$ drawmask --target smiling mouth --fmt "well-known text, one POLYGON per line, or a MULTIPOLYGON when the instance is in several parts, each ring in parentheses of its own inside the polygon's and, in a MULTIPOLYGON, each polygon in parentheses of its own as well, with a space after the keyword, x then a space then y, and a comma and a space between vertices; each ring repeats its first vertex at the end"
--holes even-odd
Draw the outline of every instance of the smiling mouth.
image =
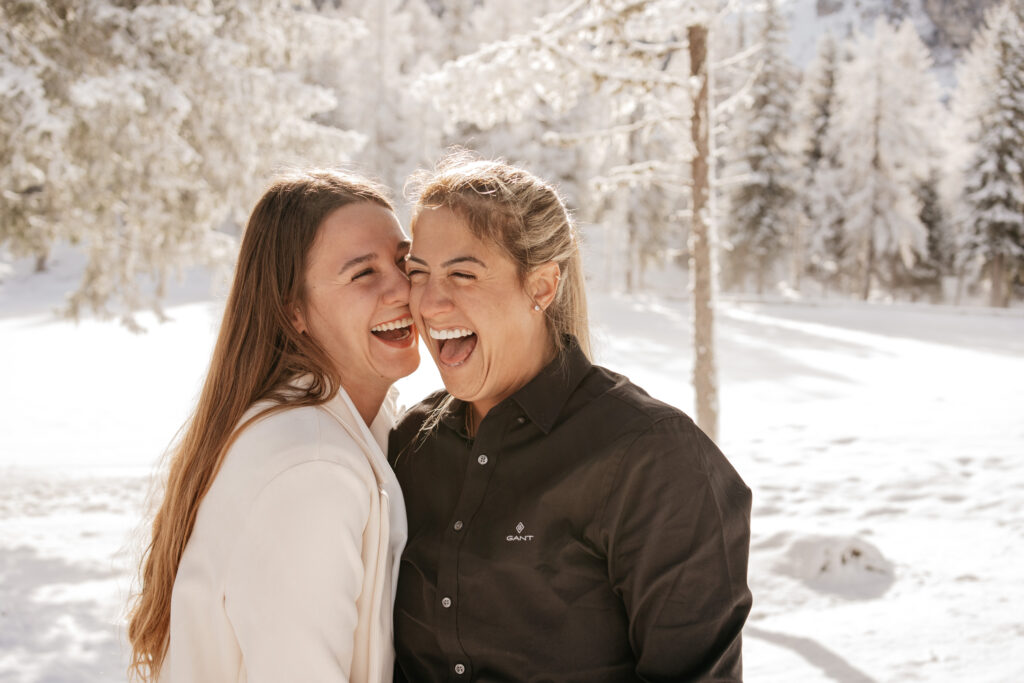
POLYGON ((474 350, 477 343, 477 335, 471 330, 464 328, 453 328, 442 330, 428 327, 429 336, 438 343, 438 359, 444 365, 451 367, 456 367, 461 365, 467 360, 474 350))
POLYGON ((410 317, 405 317, 374 326, 370 330, 372 334, 383 341, 390 342, 402 342, 407 340, 413 336, 413 319, 410 317))

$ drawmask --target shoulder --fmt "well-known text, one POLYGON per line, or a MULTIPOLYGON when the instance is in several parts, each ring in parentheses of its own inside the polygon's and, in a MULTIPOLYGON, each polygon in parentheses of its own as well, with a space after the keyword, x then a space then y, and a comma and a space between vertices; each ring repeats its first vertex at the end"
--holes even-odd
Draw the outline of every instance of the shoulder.
POLYGON ((261 411, 272 406, 265 403, 253 407, 240 421, 241 430, 227 452, 219 470, 203 498, 189 544, 195 558, 219 558, 226 563, 244 529, 267 527, 274 518, 285 524, 319 515, 338 517, 331 512, 344 505, 369 513, 377 486, 372 468, 362 451, 336 420, 318 407, 286 407, 261 416, 261 411))
POLYGON ((609 460, 609 475, 606 481, 606 500, 618 495, 634 500, 648 499, 671 508, 687 509, 709 492, 721 516, 749 514, 751 492, 742 478, 716 444, 684 411, 653 397, 621 375, 596 366, 596 371, 580 389, 593 394, 585 412, 592 411, 587 422, 607 431, 597 441, 611 444, 605 452, 609 460))
POLYGON ((625 376, 603 367, 595 365, 592 371, 582 383, 576 393, 591 413, 601 413, 613 416, 624 434, 639 434, 657 428, 687 432, 696 429, 694 422, 686 413, 674 406, 651 396, 643 389, 632 382, 625 376))
POLYGON ((320 406, 300 406, 283 408, 258 417, 246 426, 245 420, 257 415, 269 405, 255 407, 243 420, 241 431, 227 453, 218 479, 227 478, 246 488, 257 490, 287 471, 293 477, 307 470, 313 472, 327 465, 339 466, 372 476, 372 469, 358 444, 337 421, 320 406))
POLYGON ((624 376, 600 366, 594 366, 593 370, 581 384, 574 397, 581 415, 587 423, 601 425, 603 441, 616 444, 613 451, 619 454, 621 466, 628 468, 642 464, 659 469, 666 468, 707 473, 713 470, 731 469, 725 457, 714 442, 699 428, 691 417, 679 408, 650 396, 647 392, 624 376))

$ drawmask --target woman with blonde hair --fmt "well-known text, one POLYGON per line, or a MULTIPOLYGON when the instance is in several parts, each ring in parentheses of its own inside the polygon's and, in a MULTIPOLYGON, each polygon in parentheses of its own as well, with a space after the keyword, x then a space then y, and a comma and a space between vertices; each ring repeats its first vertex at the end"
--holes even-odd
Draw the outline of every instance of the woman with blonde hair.
POLYGON ((409 532, 395 601, 396 680, 426 683, 433 681, 733 681, 741 679, 741 631, 752 602, 746 579, 751 492, 712 441, 682 411, 653 399, 623 376, 591 363, 580 244, 572 219, 554 187, 521 169, 456 151, 419 180, 408 266, 412 315, 447 388, 410 410, 391 438, 389 454, 407 501, 409 532))
POLYGON ((143 680, 169 682, 391 681, 393 656, 391 620, 397 565, 407 534, 402 494, 383 453, 394 418, 392 383, 418 367, 418 348, 408 305, 409 286, 403 267, 409 244, 381 187, 355 174, 319 170, 295 173, 277 180, 257 203, 244 232, 235 275, 210 367, 196 408, 172 454, 164 498, 152 524, 152 539, 141 567, 141 590, 134 601, 129 626, 133 673, 143 680))

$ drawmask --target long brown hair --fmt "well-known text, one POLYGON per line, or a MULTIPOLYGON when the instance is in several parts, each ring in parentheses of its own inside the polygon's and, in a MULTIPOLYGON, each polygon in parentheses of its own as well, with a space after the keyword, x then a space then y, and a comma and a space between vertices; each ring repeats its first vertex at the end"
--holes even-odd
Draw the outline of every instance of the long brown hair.
POLYGON ((171 593, 181 557, 192 532, 200 503, 209 489, 227 451, 241 430, 255 420, 286 407, 319 405, 334 397, 341 380, 323 349, 310 336, 298 333, 292 325, 291 309, 305 301, 304 283, 308 254, 323 220, 338 207, 367 200, 393 210, 384 189, 366 178, 343 171, 311 170, 291 173, 276 180, 256 204, 243 235, 235 275, 207 375, 195 410, 172 450, 164 497, 152 523, 152 537, 140 563, 139 592, 133 596, 128 633, 132 648, 129 673, 144 681, 157 679, 167 651, 170 625, 171 593), (270 406, 239 425, 245 413, 257 402, 268 401, 270 406), (302 374, 313 378, 307 389, 297 391, 289 382, 302 374))

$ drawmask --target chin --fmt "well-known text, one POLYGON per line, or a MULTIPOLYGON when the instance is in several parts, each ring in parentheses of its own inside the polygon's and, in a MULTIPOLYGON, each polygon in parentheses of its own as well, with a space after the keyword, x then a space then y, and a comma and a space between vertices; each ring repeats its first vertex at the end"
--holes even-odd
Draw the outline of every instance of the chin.
POLYGON ((441 372, 441 377, 447 391, 455 398, 465 402, 472 402, 476 397, 476 392, 466 386, 466 383, 445 376, 445 372, 441 372))
POLYGON ((420 358, 417 347, 413 346, 409 351, 400 358, 395 358, 388 364, 386 376, 393 381, 409 376, 417 369, 420 363, 420 358))

